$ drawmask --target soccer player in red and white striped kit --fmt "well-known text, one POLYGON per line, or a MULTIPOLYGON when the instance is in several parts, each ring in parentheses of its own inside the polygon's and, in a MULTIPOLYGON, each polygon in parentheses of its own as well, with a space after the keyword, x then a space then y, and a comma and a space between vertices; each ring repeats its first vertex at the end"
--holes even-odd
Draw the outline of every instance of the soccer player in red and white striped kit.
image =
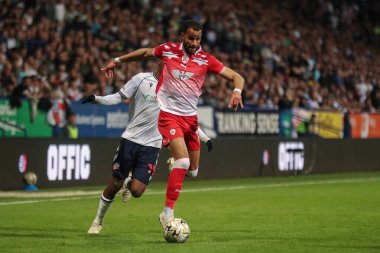
POLYGON ((158 216, 163 227, 174 217, 174 206, 180 194, 184 177, 188 171, 196 175, 198 169, 200 156, 200 142, 197 134, 198 124, 196 112, 199 98, 201 94, 206 74, 210 72, 221 76, 229 81, 233 82, 234 88, 231 94, 228 106, 236 111, 239 106, 243 107, 241 94, 244 86, 244 80, 242 76, 233 70, 225 66, 213 56, 203 51, 200 44, 202 35, 202 25, 193 19, 184 22, 181 32, 182 43, 167 42, 154 48, 141 48, 111 60, 103 69, 107 78, 113 78, 115 68, 122 62, 143 61, 156 56, 165 63, 156 89, 157 99, 160 109, 158 124, 158 128, 163 138, 163 146, 170 146, 170 151, 174 159, 173 169, 168 177, 165 206, 163 212, 158 216))

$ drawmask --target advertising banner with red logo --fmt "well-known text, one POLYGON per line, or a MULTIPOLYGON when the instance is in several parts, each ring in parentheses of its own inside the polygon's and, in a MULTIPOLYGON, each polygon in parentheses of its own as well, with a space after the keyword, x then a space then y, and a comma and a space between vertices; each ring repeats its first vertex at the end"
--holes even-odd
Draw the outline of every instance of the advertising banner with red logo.
POLYGON ((380 138, 380 114, 350 114, 350 120, 352 131, 352 138, 380 138))

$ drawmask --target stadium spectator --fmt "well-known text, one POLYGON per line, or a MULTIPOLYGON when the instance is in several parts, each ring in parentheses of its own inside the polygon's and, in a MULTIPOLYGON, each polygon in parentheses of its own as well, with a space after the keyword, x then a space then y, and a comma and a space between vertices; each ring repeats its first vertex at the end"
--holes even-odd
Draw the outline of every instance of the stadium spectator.
POLYGON ((62 137, 64 138, 73 139, 77 139, 79 134, 78 128, 76 124, 76 114, 73 112, 70 111, 66 114, 67 122, 62 131, 62 137))
MULTIPOLYGON (((213 54, 224 63, 239 71, 247 79, 243 102, 254 108, 264 103, 269 109, 289 89, 302 89, 295 95, 302 100, 322 96, 318 106, 325 109, 363 111, 370 104, 379 112, 378 100, 372 91, 380 78, 379 36, 380 19, 377 14, 380 10, 380 3, 375 1, 278 1, 269 0, 249 1, 217 1, 211 5, 204 1, 193 2, 189 0, 179 1, 117 1, 110 3, 101 0, 83 1, 62 0, 51 2, 37 1, 6 1, 2 3, 0 25, 0 96, 9 97, 14 89, 21 84, 25 72, 33 70, 46 81, 50 90, 62 85, 65 98, 76 101, 94 90, 100 95, 112 93, 120 88, 118 83, 108 83, 95 74, 91 69, 104 65, 107 59, 126 51, 130 51, 140 47, 148 47, 167 40, 173 41, 182 21, 190 17, 197 19, 204 24, 203 48, 213 54), (328 98, 325 104, 325 95, 320 95, 322 87, 328 91, 328 98), (74 79, 76 84, 68 85, 74 79), (343 101, 354 101, 351 104, 343 101)), ((225 102, 219 100, 227 96, 232 87, 218 78, 208 75, 200 102, 221 107, 225 102)), ((116 74, 122 83, 135 74, 147 69, 145 65, 137 64, 122 67, 116 74)), ((317 107, 314 101, 311 106, 317 107)))

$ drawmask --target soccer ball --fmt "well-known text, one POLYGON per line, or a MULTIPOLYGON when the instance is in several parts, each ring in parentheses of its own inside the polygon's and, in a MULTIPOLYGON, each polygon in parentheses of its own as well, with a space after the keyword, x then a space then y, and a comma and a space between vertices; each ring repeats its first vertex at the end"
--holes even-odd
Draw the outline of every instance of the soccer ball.
POLYGON ((190 233, 190 229, 186 221, 180 218, 174 218, 173 220, 168 223, 165 227, 164 232, 164 237, 167 242, 172 243, 178 242, 179 243, 184 243, 189 237, 190 233))
POLYGON ((23 178, 26 185, 35 185, 37 182, 37 175, 33 172, 29 172, 25 173, 23 178))

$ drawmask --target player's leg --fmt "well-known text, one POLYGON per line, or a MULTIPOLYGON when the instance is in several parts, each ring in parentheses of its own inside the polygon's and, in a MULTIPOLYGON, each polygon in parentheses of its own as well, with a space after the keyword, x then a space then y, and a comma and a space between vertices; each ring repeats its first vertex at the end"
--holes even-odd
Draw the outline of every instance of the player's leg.
POLYGON ((93 234, 98 234, 102 229, 103 221, 105 216, 107 212, 114 200, 115 196, 122 186, 125 180, 129 173, 132 163, 131 159, 129 159, 130 153, 134 151, 129 147, 125 139, 122 139, 118 148, 115 155, 113 163, 112 172, 112 178, 109 182, 102 195, 100 199, 97 213, 95 218, 88 232, 88 233, 93 234))
POLYGON ((122 199, 123 202, 127 202, 131 199, 132 195, 131 191, 129 189, 132 182, 132 173, 130 172, 128 177, 126 178, 120 191, 122 199))
POLYGON ((115 196, 117 193, 121 188, 125 179, 121 179, 114 176, 113 176, 111 180, 109 182, 107 186, 104 190, 102 196, 106 198, 107 199, 111 199, 112 201, 115 197, 115 196))
POLYGON ((196 117, 192 118, 189 117, 184 124, 181 124, 183 129, 186 129, 181 138, 172 139, 169 144, 169 148, 174 159, 173 169, 169 176, 167 187, 166 201, 164 211, 160 215, 160 222, 164 228, 167 222, 174 218, 174 206, 179 196, 181 190, 184 177, 188 173, 189 167, 193 167, 190 176, 196 176, 199 164, 200 154, 200 144, 198 136, 196 132, 197 126, 197 121, 196 117))
POLYGON ((172 219, 174 218, 174 207, 182 188, 182 183, 185 175, 190 165, 190 161, 184 137, 183 129, 186 128, 186 118, 161 111, 160 112, 158 122, 158 128, 163 138, 163 145, 170 148, 171 153, 174 159, 173 169, 168 178, 166 196, 164 211, 159 215, 160 222, 163 227, 172 219))
POLYGON ((114 201, 115 196, 122 186, 124 181, 124 179, 119 179, 115 177, 112 177, 112 178, 105 189, 104 190, 99 202, 98 210, 95 218, 89 230, 88 231, 89 234, 98 234, 102 230, 103 220, 107 212, 111 205, 114 201))
MULTIPOLYGON (((190 165, 188 172, 186 173, 186 177, 190 177, 195 178, 198 174, 199 165, 200 155, 200 151, 189 151, 190 165)), ((172 157, 170 157, 166 162, 168 166, 169 174, 173 170, 174 164, 174 158, 172 157)), ((170 148, 169 149, 170 151, 170 148)))
POLYGON ((171 153, 174 159, 173 169, 168 178, 165 205, 164 211, 160 215, 160 221, 163 228, 167 222, 174 218, 174 208, 175 204, 179 197, 180 193, 182 189, 182 184, 187 171, 190 165, 190 161, 185 142, 183 137, 177 137, 169 142, 171 153))
POLYGON ((197 150, 193 151, 189 150, 190 166, 188 171, 186 174, 186 176, 194 178, 198 175, 199 164, 200 158, 200 150, 197 150))
POLYGON ((133 174, 131 174, 127 182, 127 178, 123 186, 121 192, 122 196, 122 200, 123 202, 127 202, 130 200, 132 196, 136 198, 139 198, 144 193, 146 188, 147 188, 147 184, 146 184, 135 178, 132 178, 133 174))
MULTIPOLYGON (((198 150, 194 151, 187 151, 189 152, 190 166, 188 171, 186 174, 187 177, 190 177, 195 178, 198 174, 199 165, 200 157, 200 151, 198 150)), ((172 157, 170 157, 166 162, 168 166, 169 174, 173 170, 174 164, 174 158, 172 157)), ((168 148, 171 153, 171 149, 169 145, 168 148)))
MULTIPOLYGON (((168 167, 169 173, 170 174, 173 168, 174 164, 174 159, 175 158, 171 157, 167 159, 166 163, 168 167)), ((167 147, 170 153, 171 153, 171 149, 169 145, 167 147)))
POLYGON ((136 160, 135 165, 132 170, 132 179, 129 188, 130 192, 133 197, 138 198, 142 196, 150 182, 155 172, 160 149, 155 147, 139 145, 140 147, 136 154, 135 159, 136 160))

